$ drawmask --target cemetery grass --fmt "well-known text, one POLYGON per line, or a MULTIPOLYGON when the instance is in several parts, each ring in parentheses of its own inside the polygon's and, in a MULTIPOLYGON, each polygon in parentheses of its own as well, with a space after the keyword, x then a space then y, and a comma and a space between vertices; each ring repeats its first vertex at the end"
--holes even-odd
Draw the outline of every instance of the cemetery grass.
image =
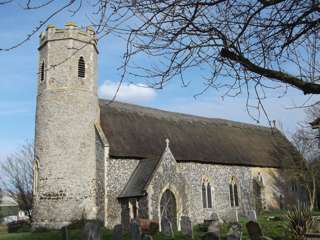
MULTIPOLYGON (((264 235, 273 239, 274 240, 279 240, 288 239, 287 222, 285 216, 286 211, 282 211, 278 210, 280 211, 265 212, 258 217, 258 223, 260 224, 262 231, 264 235), (271 217, 275 217, 278 219, 272 220, 268 219, 271 217)), ((0 231, 0 240, 62 240, 62 234, 60 231, 40 232, 33 232, 13 233, 4 233, 0 231)), ((78 240, 80 237, 80 230, 70 230, 69 235, 69 240, 78 240)), ((240 218, 240 222, 243 228, 243 240, 249 239, 248 236, 245 225, 248 220, 244 218, 240 218)), ((225 237, 230 227, 230 224, 226 223, 221 226, 221 239, 225 239, 225 237)), ((201 232, 198 226, 195 226, 194 231, 194 240, 200 240, 204 232, 201 232)), ((103 234, 102 240, 111 240, 111 234, 112 234, 110 230, 104 229, 103 234)), ((154 239, 157 240, 170 240, 174 238, 167 237, 160 233, 158 233, 154 239)), ((186 236, 184 236, 180 233, 176 233, 174 239, 177 240, 186 240, 191 239, 186 236)), ((315 212, 314 215, 320 215, 320 212, 315 212)), ((125 239, 129 239, 127 236, 125 239)))
MULTIPOLYGON (((62 233, 59 231, 50 231, 46 232, 32 232, 12 233, 1 233, 0 231, 0 240, 62 240, 63 238, 62 233)), ((70 230, 69 233, 69 240, 79 240, 81 231, 79 230, 70 230)), ((111 231, 104 229, 103 232, 102 238, 103 240, 107 239, 111 239, 111 231)))

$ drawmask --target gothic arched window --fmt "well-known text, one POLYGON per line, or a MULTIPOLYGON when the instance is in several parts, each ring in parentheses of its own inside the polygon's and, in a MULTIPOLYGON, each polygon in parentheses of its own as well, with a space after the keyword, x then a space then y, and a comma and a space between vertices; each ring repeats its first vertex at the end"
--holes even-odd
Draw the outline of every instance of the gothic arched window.
POLYGON ((208 183, 207 186, 207 196, 208 204, 208 208, 212 208, 212 203, 211 188, 210 183, 208 183))
POLYGON ((83 78, 85 78, 85 62, 83 57, 82 56, 79 58, 78 65, 78 77, 83 78))
POLYGON ((203 208, 212 208, 212 192, 210 183, 207 178, 204 178, 202 181, 202 196, 203 208))
POLYGON ((230 202, 232 208, 233 207, 238 207, 239 205, 239 204, 238 187, 234 177, 232 177, 231 182, 229 185, 230 202))
POLYGON ((206 188, 205 183, 202 183, 202 196, 203 208, 207 208, 207 204, 206 193, 206 188))

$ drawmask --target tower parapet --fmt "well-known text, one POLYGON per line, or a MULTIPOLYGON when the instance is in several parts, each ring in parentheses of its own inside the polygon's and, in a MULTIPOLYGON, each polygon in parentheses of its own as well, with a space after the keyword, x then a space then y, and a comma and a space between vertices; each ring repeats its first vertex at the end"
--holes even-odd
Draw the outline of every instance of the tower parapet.
POLYGON ((97 52, 98 52, 97 45, 97 40, 96 35, 94 29, 90 26, 88 27, 84 30, 80 28, 73 22, 67 22, 64 29, 57 28, 53 25, 48 25, 46 31, 41 33, 40 35, 40 39, 39 50, 49 41, 56 41, 65 40, 67 39, 79 41, 89 44, 93 44, 95 47, 97 52))

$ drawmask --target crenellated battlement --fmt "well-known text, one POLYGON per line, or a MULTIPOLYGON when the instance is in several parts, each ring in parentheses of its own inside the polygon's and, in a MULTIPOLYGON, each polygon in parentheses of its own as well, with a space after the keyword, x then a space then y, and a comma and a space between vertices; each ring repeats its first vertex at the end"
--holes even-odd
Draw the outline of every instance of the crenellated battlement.
POLYGON ((57 41, 62 40, 71 39, 86 43, 93 44, 97 51, 97 40, 96 35, 94 29, 90 26, 85 29, 85 30, 77 26, 77 24, 73 22, 67 22, 64 29, 57 28, 53 25, 48 25, 46 31, 42 32, 39 37, 40 39, 39 49, 41 49, 47 42, 52 41, 57 41))

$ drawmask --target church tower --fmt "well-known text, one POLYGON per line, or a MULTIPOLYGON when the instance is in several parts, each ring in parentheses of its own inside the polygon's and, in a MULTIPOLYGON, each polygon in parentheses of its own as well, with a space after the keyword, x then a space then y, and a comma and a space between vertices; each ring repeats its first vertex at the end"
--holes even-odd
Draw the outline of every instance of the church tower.
POLYGON ((58 228, 80 218, 96 219, 96 163, 95 124, 99 119, 99 111, 96 82, 97 68, 97 41, 95 33, 90 27, 84 30, 79 28, 73 23, 67 23, 64 29, 59 29, 51 25, 40 35, 38 87, 36 118, 35 145, 34 180, 33 190, 34 198, 34 206, 33 215, 34 227, 42 227, 58 228))

